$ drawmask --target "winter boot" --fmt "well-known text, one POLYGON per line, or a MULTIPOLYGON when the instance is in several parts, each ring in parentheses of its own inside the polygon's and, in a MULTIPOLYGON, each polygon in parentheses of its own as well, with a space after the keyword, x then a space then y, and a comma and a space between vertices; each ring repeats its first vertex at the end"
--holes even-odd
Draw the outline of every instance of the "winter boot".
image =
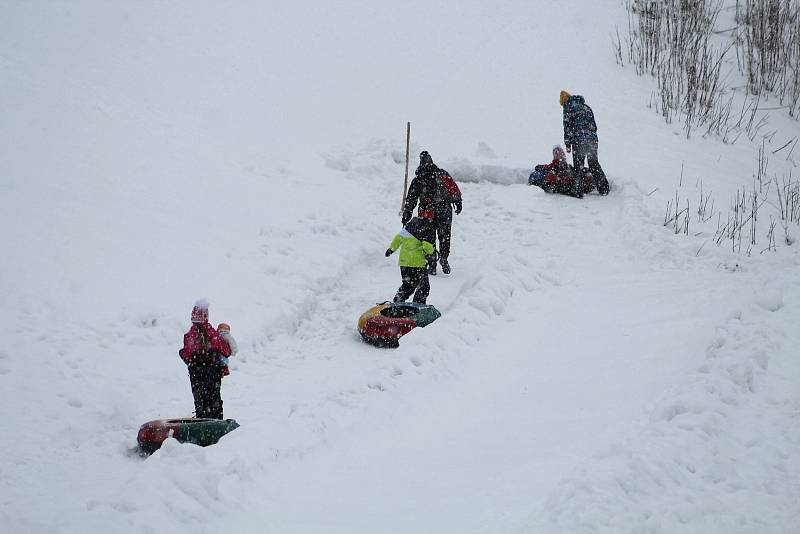
POLYGON ((600 195, 608 195, 610 187, 608 180, 603 176, 601 179, 597 180, 596 186, 600 195))
POLYGON ((451 272, 451 268, 449 264, 447 259, 443 258, 440 261, 441 266, 444 274, 450 274, 451 272))
POLYGON ((583 176, 584 172, 583 169, 575 169, 573 173, 573 183, 569 195, 579 199, 583 198, 583 176))

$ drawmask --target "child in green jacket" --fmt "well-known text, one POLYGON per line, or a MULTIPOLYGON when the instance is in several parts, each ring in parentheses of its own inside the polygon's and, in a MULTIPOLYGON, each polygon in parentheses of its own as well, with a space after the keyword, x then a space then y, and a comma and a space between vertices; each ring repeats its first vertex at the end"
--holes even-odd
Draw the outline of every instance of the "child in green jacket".
POLYGON ((399 262, 402 279, 402 283, 394 298, 395 302, 404 301, 414 292, 413 302, 425 304, 430 290, 427 265, 429 258, 435 254, 435 247, 430 241, 431 221, 425 218, 415 217, 407 223, 403 230, 395 236, 385 254, 387 257, 400 248, 399 262))

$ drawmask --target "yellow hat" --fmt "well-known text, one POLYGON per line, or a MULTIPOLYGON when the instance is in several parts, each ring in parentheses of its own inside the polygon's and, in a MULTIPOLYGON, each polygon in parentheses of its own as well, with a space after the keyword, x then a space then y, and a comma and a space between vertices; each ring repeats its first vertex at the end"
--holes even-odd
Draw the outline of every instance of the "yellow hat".
POLYGON ((566 102, 570 97, 571 96, 567 91, 561 90, 563 91, 560 91, 559 101, 561 106, 564 106, 566 102))

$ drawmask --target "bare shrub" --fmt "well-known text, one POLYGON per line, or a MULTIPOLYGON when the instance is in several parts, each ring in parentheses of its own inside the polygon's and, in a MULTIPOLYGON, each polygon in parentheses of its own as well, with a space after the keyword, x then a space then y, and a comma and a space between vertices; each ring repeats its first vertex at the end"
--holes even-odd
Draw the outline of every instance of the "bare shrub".
MULTIPOLYGON (((634 0, 626 5, 628 12, 628 36, 626 40, 628 61, 634 65, 638 75, 654 75, 658 84, 658 94, 653 106, 670 124, 676 116, 681 116, 684 129, 689 137, 695 128, 706 124, 706 133, 721 133, 730 114, 732 101, 722 101, 727 89, 721 72, 725 56, 733 45, 715 46, 712 41, 716 23, 722 8, 721 0, 711 2, 704 0, 634 0)), ((622 64, 622 43, 617 32, 615 48, 618 63, 622 64)))
POLYGON ((765 129, 769 117, 759 109, 762 92, 773 92, 779 96, 782 106, 794 117, 800 112, 800 0, 736 0, 736 27, 720 30, 716 28, 723 6, 722 0, 627 0, 626 7, 628 14, 628 31, 623 43, 618 30, 612 40, 616 62, 623 67, 626 60, 633 65, 638 75, 651 75, 657 80, 658 91, 648 105, 662 115, 668 124, 679 120, 688 137, 698 131, 704 135, 720 135, 725 143, 735 143, 743 132, 750 140, 770 135, 765 129), (727 67, 731 50, 735 50, 738 69, 746 75, 745 96, 741 113, 737 121, 734 111, 734 90, 728 86, 728 76, 732 70, 727 67), (732 38, 721 38, 717 35, 731 33, 732 38))
POLYGON ((747 78, 747 90, 752 94, 759 94, 764 91, 776 94, 791 116, 796 116, 800 108, 800 2, 795 0, 736 0, 736 20, 738 24, 735 41, 737 48, 737 57, 740 70, 747 78))

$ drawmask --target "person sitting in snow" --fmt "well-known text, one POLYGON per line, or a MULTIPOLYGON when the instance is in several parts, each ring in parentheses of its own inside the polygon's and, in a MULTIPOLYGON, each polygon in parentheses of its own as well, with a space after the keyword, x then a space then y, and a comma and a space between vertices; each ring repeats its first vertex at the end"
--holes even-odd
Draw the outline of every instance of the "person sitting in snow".
MULTIPOLYGON (((609 191, 609 185, 598 159, 598 141, 597 128, 592 109, 586 104, 583 96, 570 94, 562 90, 559 97, 560 104, 563 108, 564 141, 567 153, 573 152, 573 166, 577 175, 584 176, 583 167, 584 161, 588 160, 588 167, 599 193, 605 196, 609 191)), ((578 196, 579 192, 577 188, 573 193, 578 196)))
MULTIPOLYGON (((217 329, 219 334, 228 345, 230 349, 230 356, 235 356, 238 352, 238 347, 236 342, 230 332, 230 326, 226 323, 219 323, 217 329)), ((227 376, 230 374, 228 357, 220 354, 220 362, 222 366, 222 376, 227 376)))
POLYGON ((560 145, 553 146, 553 160, 548 164, 542 164, 536 165, 529 178, 529 185, 534 185, 542 188, 545 192, 552 193, 557 193, 575 196, 581 198, 583 194, 592 190, 594 186, 590 178, 588 182, 584 179, 580 188, 575 185, 576 177, 574 174, 573 169, 566 160, 566 156, 563 149, 560 145))
POLYGON ((428 264, 435 251, 434 247, 430 240, 430 234, 432 222, 430 218, 422 217, 415 217, 408 222, 400 233, 395 236, 385 254, 386 258, 400 248, 399 264, 402 279, 402 283, 394 298, 394 302, 405 301, 413 292, 414 296, 413 302, 425 304, 430 291, 430 286, 428 274, 428 264))
POLYGON ((223 405, 221 397, 221 379, 223 375, 223 369, 220 358, 231 356, 231 348, 208 321, 208 302, 200 299, 192 309, 191 318, 192 325, 184 337, 184 346, 179 351, 179 355, 187 365, 194 399, 196 417, 202 418, 223 419, 223 405))

